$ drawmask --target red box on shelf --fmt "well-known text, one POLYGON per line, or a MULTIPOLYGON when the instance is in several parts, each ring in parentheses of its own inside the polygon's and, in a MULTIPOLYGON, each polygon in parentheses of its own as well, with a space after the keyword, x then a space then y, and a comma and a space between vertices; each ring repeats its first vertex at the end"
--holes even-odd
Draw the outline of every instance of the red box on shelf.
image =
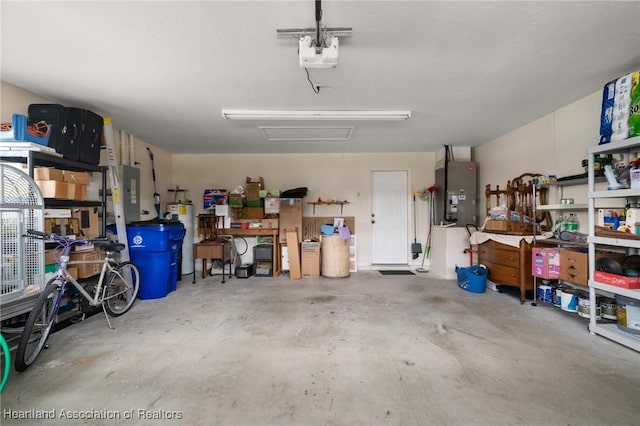
POLYGON ((640 289, 640 277, 628 277, 604 272, 600 271, 594 271, 594 277, 595 281, 605 284, 628 289, 640 289))

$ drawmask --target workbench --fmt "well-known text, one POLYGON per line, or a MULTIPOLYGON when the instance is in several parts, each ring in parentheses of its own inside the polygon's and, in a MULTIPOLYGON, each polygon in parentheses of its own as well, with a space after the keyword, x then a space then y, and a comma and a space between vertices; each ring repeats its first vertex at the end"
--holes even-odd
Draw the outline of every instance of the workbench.
MULTIPOLYGON (((281 272, 281 249, 279 241, 279 230, 258 228, 254 229, 221 229, 216 229, 217 237, 211 237, 193 245, 194 254, 193 256, 194 270, 193 283, 195 283, 195 265, 196 259, 202 259, 202 278, 206 278, 207 262, 208 259, 219 260, 223 261, 223 284, 225 281, 224 266, 228 260, 232 265, 231 252, 231 244, 234 244, 233 238, 238 237, 254 237, 263 236, 272 237, 273 241, 273 260, 272 277, 275 278, 279 276, 281 272), (224 239, 225 235, 231 237, 230 239, 224 239)), ((234 273, 230 270, 229 274, 230 276, 234 273)))
POLYGON ((273 260, 272 277, 275 278, 279 276, 281 272, 281 249, 279 241, 279 229, 272 229, 256 228, 254 229, 218 229, 218 235, 221 236, 242 237, 246 237, 269 236, 273 238, 273 260))

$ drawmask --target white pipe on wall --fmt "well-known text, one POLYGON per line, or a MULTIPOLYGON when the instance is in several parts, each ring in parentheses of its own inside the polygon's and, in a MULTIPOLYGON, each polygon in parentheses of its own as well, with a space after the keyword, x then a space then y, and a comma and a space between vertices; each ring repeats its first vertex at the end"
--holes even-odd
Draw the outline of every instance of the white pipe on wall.
POLYGON ((120 129, 119 133, 120 139, 119 148, 119 152, 118 165, 121 165, 126 163, 126 161, 127 151, 125 147, 127 142, 127 133, 120 129))
POLYGON ((135 166, 135 149, 134 151, 135 138, 134 136, 130 134, 129 137, 129 146, 128 165, 131 166, 135 166))

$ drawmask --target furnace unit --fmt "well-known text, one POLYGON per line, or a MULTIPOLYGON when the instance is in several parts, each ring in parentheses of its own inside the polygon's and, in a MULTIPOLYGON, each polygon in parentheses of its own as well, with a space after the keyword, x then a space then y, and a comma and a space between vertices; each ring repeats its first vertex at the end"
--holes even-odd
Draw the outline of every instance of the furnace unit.
POLYGON ((436 187, 435 191, 436 209, 435 224, 453 224, 464 227, 468 224, 472 224, 477 225, 476 221, 477 215, 476 206, 477 208, 477 166, 475 162, 462 161, 458 162, 445 162, 444 167, 436 169, 435 176, 436 187))

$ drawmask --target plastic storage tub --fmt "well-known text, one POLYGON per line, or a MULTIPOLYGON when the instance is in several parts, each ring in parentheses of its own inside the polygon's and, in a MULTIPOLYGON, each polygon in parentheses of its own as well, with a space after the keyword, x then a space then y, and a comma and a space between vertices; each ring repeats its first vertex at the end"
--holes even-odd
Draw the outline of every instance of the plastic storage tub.
MULTIPOLYGON (((178 264, 183 240, 185 233, 184 225, 178 221, 169 221, 154 219, 149 221, 135 222, 126 225, 130 259, 138 266, 141 276, 140 288, 138 296, 139 299, 153 299, 165 297, 171 292, 177 290, 178 264)), ((108 226, 109 229, 115 232, 115 226, 108 226)))
POLYGON ((484 265, 475 265, 468 267, 460 267, 456 266, 456 271, 458 278, 458 286, 464 290, 475 293, 484 293, 486 290, 486 286, 488 271, 484 265))
POLYGON ((51 126, 48 131, 47 134, 41 137, 35 136, 30 134, 27 129, 27 125, 28 121, 26 116, 21 114, 12 114, 12 122, 10 130, 0 131, 0 141, 8 141, 30 142, 46 146, 48 146, 49 137, 51 133, 51 126))

